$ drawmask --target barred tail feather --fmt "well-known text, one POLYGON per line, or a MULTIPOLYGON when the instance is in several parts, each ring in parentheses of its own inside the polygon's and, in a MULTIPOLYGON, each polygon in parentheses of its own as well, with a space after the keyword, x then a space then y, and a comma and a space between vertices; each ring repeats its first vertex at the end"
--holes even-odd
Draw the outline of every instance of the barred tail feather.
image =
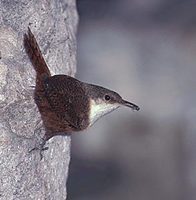
POLYGON ((24 34, 24 46, 27 53, 32 64, 34 68, 37 73, 37 76, 44 77, 42 76, 47 77, 51 76, 51 74, 43 57, 41 51, 35 38, 33 34, 30 29, 29 27, 28 29, 28 33, 26 34, 24 34))

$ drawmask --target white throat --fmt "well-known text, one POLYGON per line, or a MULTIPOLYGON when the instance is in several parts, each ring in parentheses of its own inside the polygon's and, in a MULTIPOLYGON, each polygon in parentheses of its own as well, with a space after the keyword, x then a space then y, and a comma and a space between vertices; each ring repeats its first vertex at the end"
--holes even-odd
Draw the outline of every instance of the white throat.
POLYGON ((105 102, 100 99, 101 100, 94 101, 96 100, 90 100, 90 113, 89 118, 90 122, 90 126, 94 123, 101 117, 111 112, 119 107, 119 104, 110 104, 105 102))

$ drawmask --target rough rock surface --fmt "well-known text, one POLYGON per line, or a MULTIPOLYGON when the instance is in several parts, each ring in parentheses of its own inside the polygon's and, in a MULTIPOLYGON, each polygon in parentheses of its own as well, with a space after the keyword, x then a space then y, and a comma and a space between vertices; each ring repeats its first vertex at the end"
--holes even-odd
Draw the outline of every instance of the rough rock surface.
POLYGON ((43 152, 43 158, 41 161, 39 151, 28 152, 40 142, 40 138, 44 133, 44 129, 39 112, 33 98, 33 87, 35 84, 35 72, 24 49, 23 42, 23 36, 29 26, 34 34, 38 42, 45 59, 53 75, 54 74, 66 74, 74 76, 76 69, 76 40, 75 36, 77 27, 78 18, 76 9, 75 0, 61 0, 37 1, 33 0, 11 1, 2 0, 0 3, 0 199, 5 200, 17 199, 21 200, 56 199, 61 200, 66 198, 66 184, 68 173, 68 169, 70 158, 70 145, 71 139, 67 136, 59 136, 51 139, 46 144, 50 149, 43 152))

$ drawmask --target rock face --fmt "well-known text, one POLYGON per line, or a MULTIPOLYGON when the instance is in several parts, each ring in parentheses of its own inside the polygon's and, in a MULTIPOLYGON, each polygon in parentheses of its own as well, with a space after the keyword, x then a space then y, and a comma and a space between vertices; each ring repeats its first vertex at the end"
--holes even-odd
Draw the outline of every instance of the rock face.
POLYGON ((74 0, 67 0, 33 1, 24 0, 22 1, 1 1, 0 4, 0 173, 0 199, 4 200, 15 199, 25 200, 46 199, 55 199, 62 200, 66 199, 66 184, 68 173, 68 169, 70 158, 70 144, 71 140, 69 136, 59 136, 51 139, 46 144, 50 149, 43 152, 43 158, 41 161, 39 151, 28 152, 38 144, 44 133, 44 129, 40 115, 33 98, 33 87, 35 84, 35 72, 23 47, 23 37, 29 26, 36 38, 46 61, 50 69, 52 74, 67 74, 74 77, 76 69, 76 40, 75 36, 76 32, 78 19, 75 2, 74 0))

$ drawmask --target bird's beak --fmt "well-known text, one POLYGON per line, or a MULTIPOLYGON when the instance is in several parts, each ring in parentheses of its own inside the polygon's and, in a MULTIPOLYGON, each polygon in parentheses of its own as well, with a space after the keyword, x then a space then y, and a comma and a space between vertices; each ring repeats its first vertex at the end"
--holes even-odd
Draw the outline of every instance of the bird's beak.
POLYGON ((139 111, 140 110, 139 106, 136 105, 130 102, 123 100, 123 105, 131 108, 134 110, 139 111))

